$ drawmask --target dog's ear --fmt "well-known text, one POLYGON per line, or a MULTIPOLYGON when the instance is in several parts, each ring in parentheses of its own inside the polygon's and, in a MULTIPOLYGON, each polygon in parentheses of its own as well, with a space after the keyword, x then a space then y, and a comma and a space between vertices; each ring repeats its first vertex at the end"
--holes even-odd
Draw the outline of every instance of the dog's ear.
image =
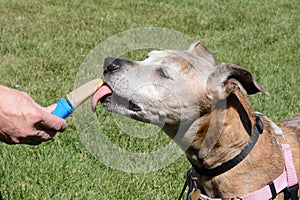
POLYGON ((211 99, 219 100, 224 99, 230 95, 233 91, 238 90, 251 95, 256 93, 261 92, 268 96, 270 95, 267 90, 257 83, 254 77, 251 72, 243 68, 233 64, 226 63, 222 63, 220 66, 216 67, 215 71, 209 76, 207 83, 208 90, 209 94, 208 94, 211 99))
POLYGON ((213 54, 205 47, 201 41, 196 41, 198 42, 193 43, 190 47, 188 51, 188 52, 192 54, 200 57, 203 58, 212 64, 215 65, 215 58, 213 54))

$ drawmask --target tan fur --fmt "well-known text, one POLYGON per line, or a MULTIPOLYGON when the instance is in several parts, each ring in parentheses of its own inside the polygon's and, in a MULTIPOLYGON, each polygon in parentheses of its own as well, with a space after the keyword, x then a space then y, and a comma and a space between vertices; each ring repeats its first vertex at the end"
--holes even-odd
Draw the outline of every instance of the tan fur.
POLYGON ((288 120, 284 122, 282 123, 287 126, 297 128, 295 129, 300 129, 300 115, 297 116, 290 120, 288 120))

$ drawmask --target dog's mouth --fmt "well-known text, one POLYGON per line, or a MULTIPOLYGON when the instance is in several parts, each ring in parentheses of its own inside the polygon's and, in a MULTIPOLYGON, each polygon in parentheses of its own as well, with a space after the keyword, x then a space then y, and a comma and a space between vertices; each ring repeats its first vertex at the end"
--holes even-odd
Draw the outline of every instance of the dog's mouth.
POLYGON ((109 111, 116 111, 116 112, 120 111, 124 109, 134 112, 137 112, 142 111, 141 107, 139 106, 131 100, 121 96, 114 92, 110 86, 105 83, 105 84, 98 89, 93 96, 92 101, 92 109, 95 113, 98 102, 101 102, 104 108, 109 111))

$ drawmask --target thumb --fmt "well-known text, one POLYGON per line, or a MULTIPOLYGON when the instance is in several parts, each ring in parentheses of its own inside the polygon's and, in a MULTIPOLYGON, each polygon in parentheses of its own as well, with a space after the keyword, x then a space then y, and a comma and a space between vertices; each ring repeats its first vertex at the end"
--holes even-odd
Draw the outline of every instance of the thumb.
POLYGON ((56 103, 54 104, 53 104, 47 107, 44 107, 44 110, 49 113, 52 113, 55 109, 57 105, 56 103))
POLYGON ((43 115, 43 118, 41 124, 48 129, 59 131, 63 131, 65 130, 67 125, 66 126, 66 121, 63 119, 51 114, 55 109, 57 105, 56 103, 42 109, 45 111, 43 115))
POLYGON ((45 128, 49 130, 52 130, 61 132, 65 130, 67 125, 66 122, 67 121, 63 119, 51 114, 47 112, 46 111, 43 115, 43 118, 41 122, 39 123, 45 128))

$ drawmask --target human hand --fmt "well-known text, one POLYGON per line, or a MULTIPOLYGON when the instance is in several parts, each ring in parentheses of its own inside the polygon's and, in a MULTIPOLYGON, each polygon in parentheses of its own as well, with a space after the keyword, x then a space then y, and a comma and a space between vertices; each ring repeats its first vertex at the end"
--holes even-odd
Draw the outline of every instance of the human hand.
POLYGON ((66 121, 62 119, 51 114, 51 112, 56 108, 56 103, 48 107, 42 107, 35 102, 27 93, 23 92, 3 86, 0 86, 0 140, 8 144, 22 144, 37 145, 43 142, 43 141, 47 141, 53 138, 57 132, 61 132, 65 130, 66 126, 66 121))

